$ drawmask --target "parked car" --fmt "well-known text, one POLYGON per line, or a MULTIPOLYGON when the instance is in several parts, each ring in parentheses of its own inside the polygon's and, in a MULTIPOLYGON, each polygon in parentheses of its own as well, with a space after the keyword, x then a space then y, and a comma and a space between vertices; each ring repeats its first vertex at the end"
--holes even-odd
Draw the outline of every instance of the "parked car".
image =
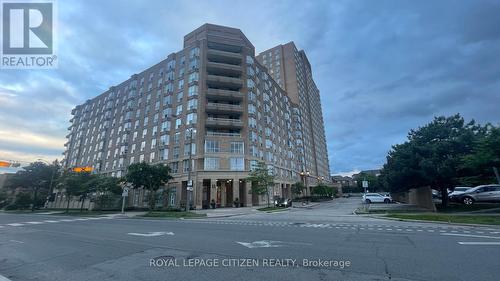
POLYGON ((458 201, 464 203, 462 204, 471 205, 475 202, 500 202, 500 185, 494 184, 489 185, 482 185, 469 189, 460 195, 458 201))
POLYGON ((473 187, 455 187, 453 191, 448 193, 449 200, 454 202, 458 202, 460 196, 468 190, 472 188, 473 187))
POLYGON ((390 195, 384 195, 377 193, 367 193, 362 196, 362 202, 370 204, 371 203, 390 203, 393 201, 390 195))
POLYGON ((292 201, 291 199, 283 198, 276 198, 274 202, 275 207, 291 207, 292 205, 292 201))

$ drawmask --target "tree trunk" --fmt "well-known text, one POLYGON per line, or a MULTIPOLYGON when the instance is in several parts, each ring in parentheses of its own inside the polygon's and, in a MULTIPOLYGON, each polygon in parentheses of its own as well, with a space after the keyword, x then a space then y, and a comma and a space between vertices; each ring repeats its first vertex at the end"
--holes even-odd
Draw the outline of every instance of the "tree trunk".
POLYGON ((66 213, 69 213, 70 197, 72 196, 68 195, 67 196, 67 200, 66 213))
POLYGON ((31 210, 33 213, 35 209, 35 205, 37 200, 37 192, 38 188, 34 188, 33 191, 33 198, 31 210))
POLYGON ((267 207, 270 207, 270 199, 269 190, 270 192, 269 187, 267 187, 266 191, 267 191, 266 193, 267 197, 267 207))
POLYGON ((445 208, 448 206, 448 192, 446 187, 441 187, 442 207, 445 208))
POLYGON ((80 209, 80 213, 84 212, 83 211, 83 208, 85 200, 85 195, 82 199, 81 208, 80 209))
POLYGON ((153 211, 154 207, 154 196, 152 188, 150 186, 150 192, 149 205, 150 205, 149 207, 150 211, 153 211))

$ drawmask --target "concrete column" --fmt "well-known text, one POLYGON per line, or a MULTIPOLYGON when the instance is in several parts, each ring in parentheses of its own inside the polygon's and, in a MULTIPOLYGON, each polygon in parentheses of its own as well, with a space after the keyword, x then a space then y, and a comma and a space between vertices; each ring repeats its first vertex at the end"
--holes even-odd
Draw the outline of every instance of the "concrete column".
POLYGON ((245 183, 245 187, 244 191, 246 194, 246 199, 245 206, 252 206, 252 199, 251 186, 251 182, 246 181, 245 183))
POLYGON ((203 187, 203 181, 201 180, 197 181, 196 182, 196 183, 194 195, 194 200, 195 200, 194 204, 198 210, 201 209, 202 209, 202 205, 203 187))
POLYGON ((240 179, 236 178, 232 180, 233 188, 233 202, 231 202, 232 204, 237 197, 240 203, 241 201, 241 199, 239 195, 239 180, 240 179))

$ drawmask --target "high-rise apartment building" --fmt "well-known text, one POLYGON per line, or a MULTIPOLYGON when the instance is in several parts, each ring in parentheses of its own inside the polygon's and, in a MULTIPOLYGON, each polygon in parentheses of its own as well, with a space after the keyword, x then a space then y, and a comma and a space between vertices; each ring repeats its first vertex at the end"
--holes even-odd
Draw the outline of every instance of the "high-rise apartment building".
POLYGON ((311 66, 307 57, 303 50, 298 50, 293 42, 277 46, 260 53, 256 59, 267 68, 269 74, 287 93, 291 102, 297 105, 300 110, 300 129, 296 131, 297 144, 299 152, 300 161, 300 168, 314 178, 326 179, 330 177, 328 154, 326 142, 322 110, 319 91, 313 79, 312 74, 311 66))
MULTIPOLYGON (((166 59, 89 100, 73 109, 63 165, 67 168, 91 166, 95 172, 119 177, 125 175, 128 165, 144 161, 150 163, 163 163, 169 165, 174 177, 162 190, 158 205, 181 206, 188 203, 189 179, 193 184, 193 204, 198 208, 207 208, 212 201, 221 206, 232 206, 236 198, 243 205, 248 206, 263 203, 266 197, 250 194, 251 183, 244 180, 258 161, 264 161, 275 176, 275 183, 271 196, 291 197, 291 184, 304 179, 309 186, 323 177, 328 182, 328 165, 321 110, 318 91, 312 80, 310 66, 303 52, 298 52, 300 60, 295 64, 298 83, 293 81, 291 76, 269 73, 270 66, 261 63, 256 59, 254 47, 239 29, 206 24, 184 36, 184 46, 181 51, 168 55, 166 59)), ((129 204, 135 206, 146 206, 144 190, 134 190, 129 197, 129 204)), ((287 57, 275 60, 283 64, 289 63, 287 57)), ((288 68, 282 66, 281 73, 288 68)))

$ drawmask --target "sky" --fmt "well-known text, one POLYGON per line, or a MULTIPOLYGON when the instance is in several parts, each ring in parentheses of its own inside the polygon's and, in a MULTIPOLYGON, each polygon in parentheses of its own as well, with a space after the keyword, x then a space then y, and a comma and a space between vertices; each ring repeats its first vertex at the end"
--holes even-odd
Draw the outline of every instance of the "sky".
POLYGON ((59 68, 46 70, 0 70, 0 160, 32 161, 39 158, 49 161, 62 158, 72 108, 101 93, 165 58, 168 54, 182 50, 183 36, 206 22, 240 28, 254 45, 257 53, 277 45, 291 41, 306 52, 312 66, 313 76, 321 94, 331 174, 349 174, 361 170, 381 168, 391 146, 405 141, 408 131, 431 121, 434 116, 460 113, 467 119, 498 124, 500 120, 500 7, 500 1, 309 1, 58 1, 57 25, 59 68))

